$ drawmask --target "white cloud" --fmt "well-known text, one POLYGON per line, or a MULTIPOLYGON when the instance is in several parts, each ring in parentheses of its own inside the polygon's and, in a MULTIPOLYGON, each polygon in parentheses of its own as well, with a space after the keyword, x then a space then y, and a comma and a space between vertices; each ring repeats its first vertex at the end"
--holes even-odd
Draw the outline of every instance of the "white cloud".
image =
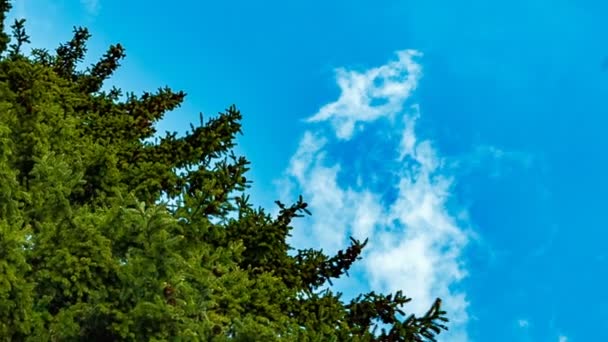
MULTIPOLYGON (((370 241, 361 264, 368 287, 360 291, 372 290, 390 292, 401 290, 414 300, 406 307, 406 311, 422 315, 437 296, 441 297, 451 320, 449 333, 441 335, 440 340, 467 341, 466 324, 468 319, 466 294, 453 288, 467 273, 462 261, 462 253, 470 237, 459 218, 467 216, 447 210, 452 188, 452 178, 447 174, 443 160, 431 142, 420 138, 416 133, 415 124, 420 115, 420 107, 406 103, 416 88, 423 70, 416 60, 421 54, 415 51, 398 51, 396 61, 363 72, 338 69, 336 75, 341 94, 337 100, 324 106, 307 121, 317 124, 305 132, 298 149, 291 159, 285 178, 280 182, 282 199, 289 201, 300 189, 314 214, 310 220, 297 222, 292 243, 298 247, 319 247, 330 253, 347 245, 349 235, 359 238, 369 237, 370 241), (336 148, 347 148, 357 141, 359 131, 353 128, 364 125, 371 126, 377 122, 388 123, 380 133, 382 144, 390 144, 395 155, 386 158, 383 165, 372 167, 370 173, 348 166, 365 164, 374 151, 357 151, 346 156, 344 160, 332 153, 336 148), (392 200, 382 197, 387 188, 396 194, 392 200), (352 176, 352 184, 345 183, 343 176, 352 176), (379 189, 374 179, 380 179, 383 189, 379 189)), ((376 144, 366 141, 356 146, 372 149, 376 144)))
POLYGON ((384 116, 394 116, 400 112, 405 101, 416 87, 417 81, 421 75, 421 67, 413 59, 421 54, 413 50, 398 51, 398 60, 383 66, 370 69, 362 73, 341 68, 337 70, 337 82, 341 90, 341 94, 338 100, 322 107, 318 113, 307 120, 311 122, 319 122, 329 120, 335 129, 336 136, 340 139, 350 139, 353 134, 355 126, 358 122, 370 122, 384 116), (379 105, 374 104, 374 100, 381 101, 379 105))
POLYGON ((560 335, 558 338, 558 342, 568 342, 568 337, 563 335, 560 335))
POLYGON ((524 328, 530 327, 529 326, 529 321, 524 319, 519 319, 517 322, 519 327, 524 328))

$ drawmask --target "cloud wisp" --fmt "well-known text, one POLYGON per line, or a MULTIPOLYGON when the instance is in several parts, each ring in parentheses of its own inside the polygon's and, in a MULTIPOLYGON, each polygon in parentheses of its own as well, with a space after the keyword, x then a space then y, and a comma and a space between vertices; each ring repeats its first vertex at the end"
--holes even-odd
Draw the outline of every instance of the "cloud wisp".
POLYGON ((100 5, 99 0, 80 0, 80 2, 83 7, 88 14, 93 16, 97 14, 100 8, 100 5))
POLYGON ((452 179, 442 157, 429 140, 421 139, 415 128, 421 112, 419 106, 411 100, 422 74, 422 68, 418 61, 422 54, 412 50, 397 51, 397 59, 382 66, 362 71, 337 69, 336 76, 341 93, 337 100, 326 105, 307 120, 312 125, 305 133, 285 172, 285 177, 278 183, 282 198, 286 201, 301 192, 309 204, 314 216, 297 224, 292 243, 296 246, 317 246, 330 253, 346 245, 349 236, 371 239, 361 262, 360 274, 353 276, 361 278, 368 288, 359 290, 396 291, 402 289, 414 300, 406 307, 409 312, 422 314, 437 296, 442 298, 451 320, 449 335, 440 338, 452 341, 466 341, 467 306, 466 293, 457 289, 457 285, 467 274, 463 260, 463 252, 470 238, 464 212, 454 210, 451 206, 452 179), (380 144, 383 148, 382 152, 374 151, 380 144), (373 154, 377 157, 372 163, 370 159, 373 154))

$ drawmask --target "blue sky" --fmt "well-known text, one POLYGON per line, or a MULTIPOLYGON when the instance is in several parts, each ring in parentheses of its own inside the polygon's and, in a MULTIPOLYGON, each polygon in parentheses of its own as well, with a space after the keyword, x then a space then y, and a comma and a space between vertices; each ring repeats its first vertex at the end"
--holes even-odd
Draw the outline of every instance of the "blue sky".
POLYGON ((51 48, 70 38, 72 25, 86 25, 92 32, 90 63, 111 43, 121 42, 127 49, 127 58, 113 82, 124 89, 138 92, 166 85, 189 93, 185 105, 162 121, 161 130, 184 131, 202 112, 210 116, 234 103, 244 112, 244 134, 237 149, 252 161, 253 196, 255 203, 271 209, 273 200, 293 201, 300 192, 312 205, 313 217, 299 222, 293 241, 296 246, 324 247, 328 252, 345 245, 350 234, 370 236, 370 248, 353 276, 336 285, 348 295, 359 291, 404 289, 414 299, 410 309, 419 313, 436 295, 444 298, 453 319, 450 333, 440 341, 608 341, 607 318, 602 309, 608 304, 606 265, 606 202, 608 162, 606 133, 607 118, 608 70, 601 68, 608 53, 608 3, 600 1, 518 0, 508 2, 468 1, 366 1, 249 2, 130 0, 20 0, 12 14, 29 18, 28 29, 35 46, 51 48))

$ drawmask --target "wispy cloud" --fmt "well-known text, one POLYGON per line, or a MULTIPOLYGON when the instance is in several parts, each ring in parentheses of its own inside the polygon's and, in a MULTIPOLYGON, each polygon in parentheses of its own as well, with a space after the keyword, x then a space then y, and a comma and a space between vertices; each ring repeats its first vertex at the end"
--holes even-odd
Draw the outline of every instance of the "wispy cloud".
POLYGON ((518 326, 522 328, 526 328, 529 327, 530 324, 528 320, 524 319, 519 319, 517 322, 518 326))
POLYGON ((350 139, 354 131, 356 123, 362 123, 371 122, 386 116, 392 117, 402 111, 404 102, 411 94, 417 85, 417 81, 421 75, 421 67, 412 58, 421 54, 412 50, 398 52, 399 59, 381 67, 373 68, 362 73, 341 68, 336 70, 337 76, 337 82, 341 92, 339 99, 322 107, 318 113, 308 119, 309 122, 320 122, 329 120, 334 127, 337 137, 341 139, 350 139))
POLYGON ((96 15, 98 12, 100 8, 100 4, 99 0, 80 0, 81 5, 83 6, 86 12, 90 15, 96 15))
POLYGON ((483 170, 488 177, 493 178, 499 178, 507 174, 515 169, 531 169, 538 162, 533 155, 527 152, 508 150, 503 149, 496 146, 485 144, 479 144, 471 151, 462 155, 450 156, 449 163, 451 167, 458 171, 459 174, 466 174, 475 171, 483 170))
POLYGON ((419 314, 423 313, 437 296, 442 297, 452 322, 449 335, 441 338, 452 341, 466 341, 467 302, 465 293, 454 288, 468 273, 462 262, 462 253, 469 239, 466 222, 462 222, 460 212, 449 209, 452 186, 452 179, 443 159, 431 142, 420 138, 416 131, 416 124, 421 112, 419 106, 408 102, 422 75, 422 69, 417 60, 422 54, 412 50, 397 52, 397 59, 382 66, 363 71, 338 69, 336 74, 341 93, 337 100, 324 106, 307 121, 316 124, 305 132, 279 186, 284 199, 288 200, 301 191, 310 205, 313 215, 310 221, 301 222, 294 233, 294 245, 320 246, 330 252, 346 245, 349 234, 359 238, 370 237, 370 242, 362 262, 362 276, 367 282, 368 289, 391 292, 402 289, 414 299, 407 309, 419 314), (371 141, 361 141, 363 129, 378 130, 382 145, 390 145, 389 155, 385 155, 382 162, 369 166, 369 156, 378 152, 372 150, 377 144, 371 141), (367 165, 365 171, 352 165, 367 165), (351 153, 334 153, 349 149, 351 153), (386 196, 387 189, 393 196, 386 196), (345 182, 351 178, 357 181, 345 182))
POLYGON ((560 335, 558 338, 558 342, 568 342, 568 337, 563 335, 560 335))

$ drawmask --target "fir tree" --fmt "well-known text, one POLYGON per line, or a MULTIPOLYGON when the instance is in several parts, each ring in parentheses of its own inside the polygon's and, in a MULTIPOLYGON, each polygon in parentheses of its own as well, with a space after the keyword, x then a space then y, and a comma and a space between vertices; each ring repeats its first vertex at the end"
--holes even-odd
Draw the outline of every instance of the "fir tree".
MULTIPOLYGON (((116 340, 152 341, 169 340, 208 341, 434 341, 447 322, 438 299, 424 317, 406 316, 402 308, 410 300, 400 292, 390 295, 367 293, 345 303, 339 294, 322 288, 344 275, 359 258, 367 242, 353 239, 351 245, 331 257, 314 248, 292 252, 287 240, 293 219, 309 213, 302 197, 290 206, 277 202, 280 212, 276 218, 250 204, 246 195, 249 161, 233 153, 236 135, 241 133, 241 112, 234 106, 197 126, 183 136, 168 132, 154 143, 146 141, 156 134, 155 124, 184 101, 185 94, 166 87, 137 95, 116 89, 104 91, 104 84, 118 68, 126 52, 120 44, 111 46, 98 62, 82 70, 89 33, 85 28, 74 28, 73 38, 52 52, 35 48, 28 57, 21 50, 29 42, 23 19, 12 24, 12 36, 0 32, 0 165, 0 338, 13 341, 116 340), (372 330, 377 321, 388 327, 379 332, 372 330), (176 205, 169 205, 161 198, 174 200, 176 205)), ((8 0, 0 0, 1 24, 11 6, 8 0)))

